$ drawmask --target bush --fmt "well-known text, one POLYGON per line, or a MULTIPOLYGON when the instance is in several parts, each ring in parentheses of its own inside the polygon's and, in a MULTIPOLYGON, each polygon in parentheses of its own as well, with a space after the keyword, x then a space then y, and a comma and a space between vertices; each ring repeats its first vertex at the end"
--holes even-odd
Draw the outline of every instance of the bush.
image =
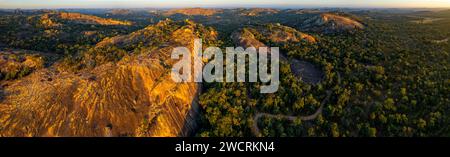
POLYGON ((13 70, 6 73, 0 73, 0 80, 12 80, 19 79, 28 75, 32 72, 32 69, 28 67, 24 66, 22 67, 21 67, 17 70, 13 70))

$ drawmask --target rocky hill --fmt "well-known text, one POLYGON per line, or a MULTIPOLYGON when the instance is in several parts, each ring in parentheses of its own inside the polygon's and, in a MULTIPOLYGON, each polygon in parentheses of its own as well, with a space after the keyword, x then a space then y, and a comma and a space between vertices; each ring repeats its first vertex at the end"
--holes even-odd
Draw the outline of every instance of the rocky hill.
POLYGON ((257 30, 261 33, 263 37, 265 37, 272 42, 278 43, 287 42, 299 42, 304 41, 312 43, 314 43, 317 41, 316 38, 310 35, 296 30, 296 29, 278 24, 269 24, 264 27, 259 27, 257 30))
POLYGON ((47 26, 56 26, 60 25, 61 22, 65 22, 81 24, 85 24, 104 25, 129 25, 133 24, 131 22, 115 20, 113 19, 108 19, 95 16, 77 13, 59 12, 54 12, 52 13, 43 14, 41 17, 41 22, 47 26))
POLYGON ((238 45, 246 47, 253 46, 258 47, 265 46, 261 41, 276 43, 284 43, 307 42, 314 43, 317 41, 316 38, 310 35, 296 30, 296 29, 278 24, 266 24, 268 25, 247 27, 233 33, 231 38, 235 43, 239 43, 238 45))
POLYGON ((113 9, 109 11, 106 13, 113 15, 129 15, 133 13, 133 11, 128 9, 113 9))
POLYGON ((250 29, 251 28, 243 28, 243 29, 236 31, 232 33, 231 38, 233 41, 237 46, 241 46, 245 48, 249 47, 253 47, 257 48, 262 47, 266 47, 266 45, 257 39, 250 29))
POLYGON ((332 13, 321 13, 323 14, 318 14, 305 20, 301 23, 300 28, 305 31, 311 31, 325 33, 346 32, 350 32, 355 30, 364 29, 364 25, 356 20, 349 17, 344 16, 332 13))
MULTIPOLYGON (((147 28, 128 35, 116 37, 120 39, 143 36, 157 28, 174 29, 168 32, 172 40, 168 41, 164 47, 155 48, 142 46, 142 53, 125 57, 115 63, 111 62, 99 65, 92 69, 86 69, 76 72, 65 71, 58 63, 50 67, 39 70, 22 79, 12 82, 2 89, 2 97, 0 103, 0 136, 153 136, 188 136, 196 126, 195 118, 198 110, 196 99, 201 87, 196 83, 174 83, 170 76, 171 68, 175 61, 169 58, 173 47, 185 46, 193 50, 193 39, 198 37, 196 33, 199 26, 192 23, 181 25, 166 21, 155 26, 151 26, 147 28)), ((110 42, 115 40, 107 39, 98 47, 133 44, 135 40, 131 39, 120 42, 110 42)), ((158 38, 146 38, 156 42, 158 38)))
POLYGON ((181 9, 171 9, 163 13, 164 15, 168 16, 176 14, 191 15, 189 16, 195 15, 210 16, 219 13, 223 12, 222 11, 221 9, 214 9, 196 8, 185 8, 181 9))
MULTIPOLYGON (((276 24, 267 24, 269 25, 250 27, 244 28, 239 30, 232 33, 231 38, 236 45, 244 47, 244 48, 251 47, 259 48, 260 47, 266 47, 267 43, 283 44, 305 42, 312 43, 316 43, 317 40, 312 36, 298 31, 294 29, 289 27, 276 24)), ((307 83, 313 84, 317 84, 321 81, 323 76, 323 72, 319 68, 313 64, 305 61, 299 60, 292 58, 288 58, 284 52, 280 52, 280 60, 289 63, 293 73, 307 83)))
POLYGON ((249 16, 261 16, 266 15, 275 14, 280 12, 280 10, 267 8, 253 8, 251 9, 246 9, 241 11, 240 15, 249 16))

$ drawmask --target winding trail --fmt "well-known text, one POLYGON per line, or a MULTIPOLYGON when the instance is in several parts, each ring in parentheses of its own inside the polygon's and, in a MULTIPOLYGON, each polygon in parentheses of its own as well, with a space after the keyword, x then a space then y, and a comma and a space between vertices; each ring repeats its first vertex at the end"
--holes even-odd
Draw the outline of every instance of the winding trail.
MULTIPOLYGON (((306 83, 313 85, 319 84, 324 78, 324 74, 322 70, 317 68, 314 64, 306 61, 294 59, 290 59, 286 57, 284 53, 279 53, 280 60, 288 62, 290 66, 292 72, 296 77, 301 79, 306 83)), ((284 118, 290 121, 294 121, 296 119, 300 119, 304 121, 312 120, 316 119, 320 115, 321 115, 325 104, 329 99, 331 95, 332 91, 330 90, 326 90, 327 95, 325 99, 323 99, 318 110, 314 114, 307 116, 296 116, 279 114, 277 115, 268 113, 264 113, 259 111, 255 108, 256 112, 253 118, 253 124, 251 130, 255 136, 260 137, 261 135, 260 130, 258 127, 258 121, 261 117, 280 118, 284 118)), ((233 41, 242 47, 255 47, 257 48, 262 47, 266 47, 264 43, 263 43, 258 40, 250 33, 252 35, 245 35, 240 32, 232 33, 231 37, 233 41)))
MULTIPOLYGON (((292 72, 298 77, 303 79, 306 83, 313 84, 318 84, 322 80, 323 76, 321 72, 314 67, 314 65, 308 62, 294 59, 289 59, 286 57, 281 53, 280 54, 280 59, 283 60, 287 61, 290 63, 292 72)), ((260 137, 262 136, 260 130, 258 126, 258 120, 263 117, 276 118, 283 118, 292 121, 299 119, 303 121, 308 121, 316 119, 318 116, 322 114, 323 108, 330 98, 332 92, 331 90, 327 90, 326 92, 327 94, 326 98, 322 100, 322 101, 319 108, 314 114, 306 116, 295 116, 279 114, 275 114, 265 113, 257 111, 257 112, 253 118, 253 122, 252 131, 255 136, 260 137)))
POLYGON ((272 114, 259 112, 256 113, 253 120, 254 122, 252 127, 252 131, 255 136, 260 137, 261 135, 260 130, 258 126, 258 121, 261 117, 278 118, 282 118, 286 119, 290 121, 295 121, 293 120, 299 119, 303 121, 308 121, 316 119, 318 116, 322 114, 323 108, 326 102, 328 102, 329 99, 331 95, 331 91, 329 90, 328 89, 326 98, 323 100, 322 100, 320 108, 313 114, 312 115, 304 116, 292 116, 280 114, 274 115, 276 114, 272 114))

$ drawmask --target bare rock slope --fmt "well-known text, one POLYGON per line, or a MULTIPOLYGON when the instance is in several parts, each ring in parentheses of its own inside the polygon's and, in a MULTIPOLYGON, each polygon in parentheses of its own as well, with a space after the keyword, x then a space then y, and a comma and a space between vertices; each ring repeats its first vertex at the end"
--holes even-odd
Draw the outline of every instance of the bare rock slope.
MULTIPOLYGON (((192 50, 193 46, 193 39, 197 37, 193 25, 178 27, 170 33, 173 40, 163 47, 139 54, 126 57, 116 63, 109 63, 76 73, 61 70, 57 64, 45 69, 39 70, 24 78, 16 81, 1 89, 3 94, 0 98, 0 136, 153 136, 188 136, 196 126, 195 119, 197 112, 196 99, 200 89, 198 83, 175 83, 170 76, 171 68, 175 61, 169 58, 173 47, 185 46, 192 50)), ((117 43, 105 41, 102 45, 113 44, 117 43)))
POLYGON ((357 30, 364 29, 364 25, 358 21, 349 17, 344 16, 332 13, 321 13, 323 14, 318 14, 302 22, 300 27, 302 30, 326 33, 347 32, 351 32, 357 30))

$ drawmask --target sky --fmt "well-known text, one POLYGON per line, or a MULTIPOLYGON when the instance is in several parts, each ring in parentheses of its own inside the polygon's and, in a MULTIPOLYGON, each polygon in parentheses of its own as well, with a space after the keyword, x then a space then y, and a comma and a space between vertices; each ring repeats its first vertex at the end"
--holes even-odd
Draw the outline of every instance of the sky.
POLYGON ((380 8, 450 8, 450 0, 0 0, 0 8, 6 8, 13 9, 17 8, 28 9, 59 8, 168 8, 191 7, 286 7, 291 8, 314 7, 345 7, 380 8))

